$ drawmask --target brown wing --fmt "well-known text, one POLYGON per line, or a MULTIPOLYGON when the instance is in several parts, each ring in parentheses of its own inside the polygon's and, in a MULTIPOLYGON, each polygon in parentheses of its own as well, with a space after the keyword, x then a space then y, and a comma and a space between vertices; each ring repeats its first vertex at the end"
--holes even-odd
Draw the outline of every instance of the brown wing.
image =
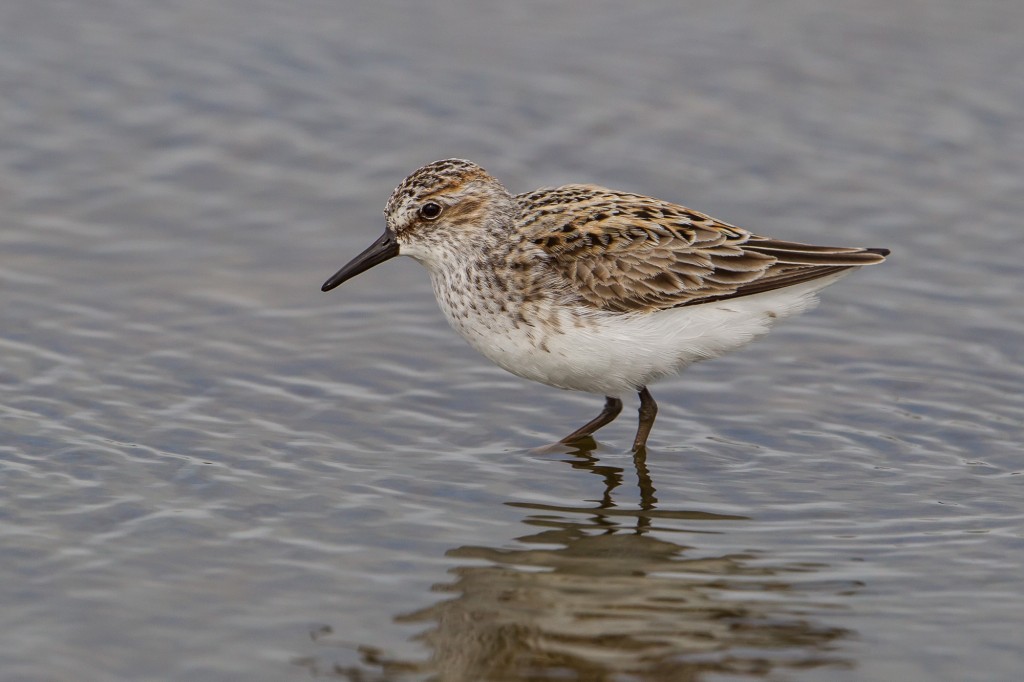
POLYGON ((760 237, 685 207, 633 194, 625 194, 590 185, 573 185, 517 196, 524 210, 524 228, 530 239, 547 253, 566 287, 578 295, 580 301, 597 309, 621 312, 661 309, 704 303, 769 291, 822 277, 847 268, 881 262, 889 251, 882 249, 837 248, 805 245, 760 237))

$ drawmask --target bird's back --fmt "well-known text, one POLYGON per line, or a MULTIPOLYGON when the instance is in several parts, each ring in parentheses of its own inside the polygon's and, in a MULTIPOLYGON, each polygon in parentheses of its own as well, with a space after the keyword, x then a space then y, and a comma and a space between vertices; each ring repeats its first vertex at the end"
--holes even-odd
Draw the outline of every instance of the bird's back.
POLYGON ((762 237, 683 206, 635 194, 619 192, 592 185, 571 185, 538 190, 515 197, 521 208, 520 228, 525 238, 544 251, 553 276, 578 295, 581 304, 609 312, 646 312, 702 304, 768 292, 834 275, 851 268, 882 262, 889 251, 885 249, 816 246, 762 237))

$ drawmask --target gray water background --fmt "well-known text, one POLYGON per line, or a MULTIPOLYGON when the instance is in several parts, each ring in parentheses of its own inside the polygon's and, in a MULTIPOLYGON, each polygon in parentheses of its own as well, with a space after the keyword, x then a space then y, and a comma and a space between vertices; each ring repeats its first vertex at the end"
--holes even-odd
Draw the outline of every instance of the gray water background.
POLYGON ((1024 341, 1024 235, 1024 5, 1015 0, 511 3, 284 0, 5 0, 0 18, 0 680, 98 680, 1017 680, 1024 661, 1024 341), (453 155, 475 159, 517 192, 564 182, 592 182, 678 201, 766 235, 815 243, 892 247, 892 259, 829 288, 819 309, 785 324, 754 346, 653 387, 662 408, 645 463, 629 455, 635 404, 603 432, 595 452, 535 453, 598 412, 602 399, 526 383, 486 363, 445 326, 421 267, 407 258, 388 263, 326 295, 318 285, 382 231, 381 209, 393 186, 420 164, 453 155))

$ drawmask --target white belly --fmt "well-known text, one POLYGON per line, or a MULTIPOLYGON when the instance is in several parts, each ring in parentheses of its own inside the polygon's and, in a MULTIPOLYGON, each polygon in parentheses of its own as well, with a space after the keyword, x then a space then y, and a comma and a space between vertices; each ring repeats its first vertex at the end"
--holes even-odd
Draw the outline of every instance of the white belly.
POLYGON ((556 325, 545 324, 544 317, 531 318, 532 323, 516 322, 513 316, 485 310, 471 311, 441 306, 453 327, 476 349, 505 370, 524 378, 561 388, 612 396, 624 395, 677 372, 697 361, 714 358, 743 346, 768 331, 776 320, 801 312, 816 304, 815 292, 848 273, 844 273, 771 292, 712 303, 677 308, 646 314, 581 313, 567 309, 554 312, 559 317, 556 325))

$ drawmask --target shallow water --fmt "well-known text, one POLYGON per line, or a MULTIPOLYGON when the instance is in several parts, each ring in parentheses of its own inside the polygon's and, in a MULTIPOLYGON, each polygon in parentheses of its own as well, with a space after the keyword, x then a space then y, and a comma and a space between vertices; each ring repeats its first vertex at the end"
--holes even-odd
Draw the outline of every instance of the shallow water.
POLYGON ((1017 2, 688 3, 468 3, 92 0, 58 5, 15 0, 0 5, 0 309, 0 669, 4 680, 544 680, 1014 680, 1024 662, 1024 508, 1021 190, 1024 10, 1017 2), (789 240, 892 247, 892 259, 829 288, 819 309, 786 324, 752 347, 654 387, 661 409, 645 462, 629 454, 634 405, 586 453, 540 454, 534 451, 595 415, 603 401, 526 383, 478 359, 444 324, 421 267, 401 258, 324 295, 318 285, 382 230, 381 208, 394 185, 419 164, 451 155, 475 159, 517 191, 564 182, 595 182, 684 202, 733 223, 789 240))

